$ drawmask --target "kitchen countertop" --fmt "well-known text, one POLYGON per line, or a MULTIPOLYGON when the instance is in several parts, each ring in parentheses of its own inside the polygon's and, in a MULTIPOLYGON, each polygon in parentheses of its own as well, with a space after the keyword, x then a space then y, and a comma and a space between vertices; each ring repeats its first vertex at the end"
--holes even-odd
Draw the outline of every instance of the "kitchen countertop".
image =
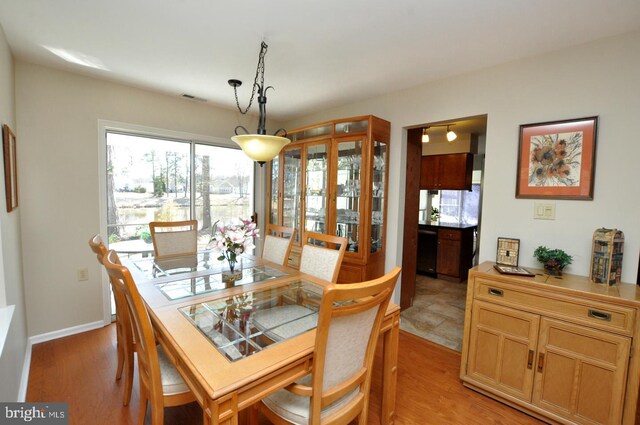
POLYGON ((461 223, 452 223, 430 222, 425 222, 419 221, 419 227, 439 227, 444 228, 463 229, 476 228, 477 225, 461 223))

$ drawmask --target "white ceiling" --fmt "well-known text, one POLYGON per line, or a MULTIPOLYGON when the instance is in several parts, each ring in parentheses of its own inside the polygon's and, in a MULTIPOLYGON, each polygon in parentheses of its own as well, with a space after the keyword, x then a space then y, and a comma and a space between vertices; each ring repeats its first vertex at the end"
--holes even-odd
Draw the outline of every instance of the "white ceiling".
POLYGON ((0 22, 14 56, 19 59, 172 94, 177 96, 186 93, 205 99, 211 104, 233 108, 235 100, 227 79, 236 78, 246 83, 239 90, 241 106, 247 106, 261 42, 267 42, 265 83, 276 88, 269 92, 268 113, 270 117, 286 120, 321 109, 404 89, 427 82, 615 35, 640 29, 640 0, 331 0, 315 1, 293 0, 237 0, 233 2, 202 0, 0 0, 0 22), (67 63, 42 46, 67 50, 97 59, 106 69, 100 70, 67 63))

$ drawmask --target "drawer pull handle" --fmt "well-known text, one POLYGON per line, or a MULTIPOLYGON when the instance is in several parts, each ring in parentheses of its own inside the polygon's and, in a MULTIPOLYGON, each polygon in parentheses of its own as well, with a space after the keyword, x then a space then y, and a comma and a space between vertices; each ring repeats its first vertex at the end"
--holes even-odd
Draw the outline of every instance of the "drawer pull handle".
POLYGON ((591 309, 589 309, 588 313, 589 317, 592 317, 596 319, 607 321, 611 321, 611 314, 591 309))
POLYGON ((544 366, 544 353, 540 353, 539 355, 538 362, 537 370, 540 374, 543 370, 544 366))
POLYGON ((529 350, 528 357, 527 365, 527 369, 532 369, 534 355, 534 351, 533 350, 529 350))
POLYGON ((504 295, 504 291, 499 289, 491 288, 490 289, 489 287, 488 292, 491 295, 498 296, 502 297, 504 295))

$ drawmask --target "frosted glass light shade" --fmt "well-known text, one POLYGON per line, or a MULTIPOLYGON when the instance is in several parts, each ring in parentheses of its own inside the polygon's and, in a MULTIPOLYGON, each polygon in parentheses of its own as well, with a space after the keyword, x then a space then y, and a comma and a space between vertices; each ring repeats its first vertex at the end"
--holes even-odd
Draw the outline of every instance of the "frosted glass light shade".
POLYGON ((446 135, 448 141, 450 142, 454 141, 457 137, 457 134, 453 131, 448 131, 446 135))
POLYGON ((422 140, 421 138, 422 143, 428 143, 430 140, 429 135, 428 135, 425 130, 422 135, 422 140))
POLYGON ((288 138, 277 136, 253 134, 249 134, 245 135, 238 135, 231 137, 231 140, 238 144, 245 154, 254 161, 262 163, 269 161, 276 157, 283 147, 287 145, 290 141, 288 138))

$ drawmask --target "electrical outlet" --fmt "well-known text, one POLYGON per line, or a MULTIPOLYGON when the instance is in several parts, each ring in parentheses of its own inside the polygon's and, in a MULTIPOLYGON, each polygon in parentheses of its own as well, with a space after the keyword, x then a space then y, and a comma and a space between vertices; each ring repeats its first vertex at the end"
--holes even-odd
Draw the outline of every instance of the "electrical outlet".
POLYGON ((77 272, 77 280, 80 281, 87 281, 88 279, 88 269, 86 268, 82 268, 84 269, 78 269, 77 272))

